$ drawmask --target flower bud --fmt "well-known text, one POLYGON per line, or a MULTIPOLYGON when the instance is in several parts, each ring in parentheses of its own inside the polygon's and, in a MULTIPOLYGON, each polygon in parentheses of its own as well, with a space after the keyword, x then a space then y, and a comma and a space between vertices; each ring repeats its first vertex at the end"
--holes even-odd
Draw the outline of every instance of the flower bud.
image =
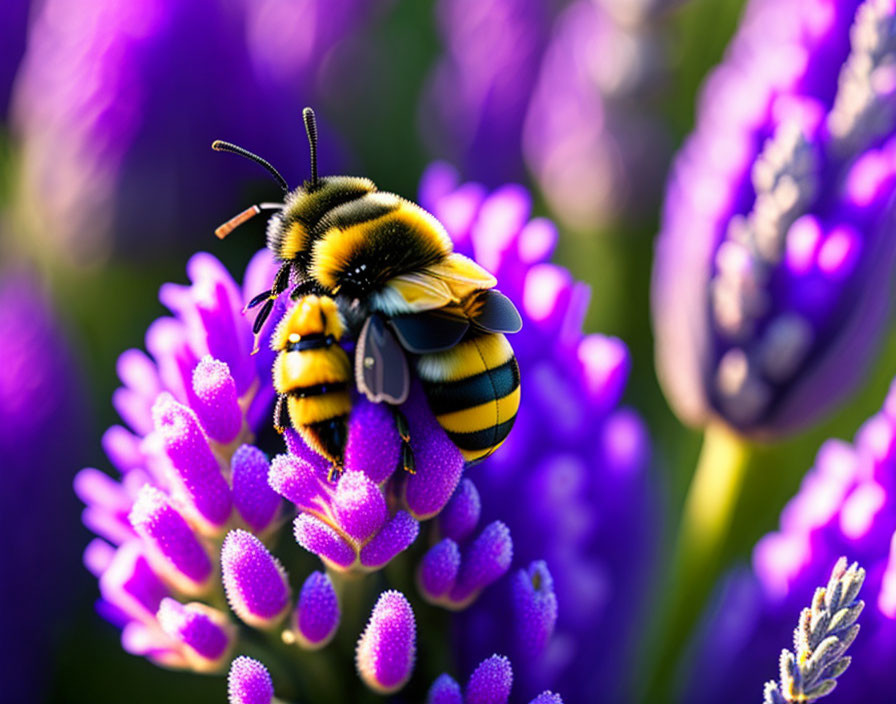
POLYGON ((330 526, 311 514, 301 512, 294 521, 294 535, 297 543, 310 552, 317 555, 331 568, 339 571, 349 569, 355 563, 356 554, 353 548, 330 526))
POLYGON ((454 585, 461 565, 461 558, 460 551, 456 543, 451 538, 445 538, 428 550, 421 562, 418 573, 418 581, 421 592, 428 601, 437 603, 441 599, 447 596, 454 585))
POLYGON ((157 615, 158 622, 165 634, 182 645, 182 651, 192 669, 202 672, 214 672, 223 667, 235 638, 235 631, 226 614, 200 603, 183 604, 171 598, 165 598, 161 602, 157 615))
POLYGON ((500 521, 494 521, 485 527, 481 533, 464 552, 457 582, 450 594, 450 599, 454 608, 462 608, 474 600, 480 591, 506 573, 512 561, 513 545, 509 531, 505 524, 500 521))
POLYGON ((305 581, 301 590, 294 616, 294 628, 299 644, 306 649, 320 649, 330 642, 338 627, 340 619, 339 604, 333 584, 329 577, 321 572, 313 572, 305 581))
POLYGON ((379 488, 359 470, 345 471, 339 479, 333 501, 333 511, 341 529, 358 544, 363 543, 383 527, 387 517, 387 508, 385 499, 379 488))
POLYGON ((206 355, 194 369, 192 377, 193 402, 192 406, 198 417, 204 430, 210 439, 225 444, 234 440, 242 427, 243 415, 239 405, 235 382, 226 364, 206 355))
POLYGON ((361 551, 359 556, 362 566, 369 569, 378 569, 384 566, 395 556, 409 547, 417 537, 419 530, 419 522, 407 512, 400 510, 395 514, 361 551))
POLYGON ((224 588, 232 610, 248 625, 261 629, 272 628, 284 617, 289 607, 289 588, 285 571, 260 540, 252 534, 242 530, 233 530, 226 535, 221 552, 221 564, 224 588))
POLYGON ((466 477, 460 483, 449 501, 438 517, 438 524, 440 535, 458 542, 462 541, 471 534, 479 520, 481 509, 481 499, 474 483, 466 477))
POLYGON ((512 600, 518 650, 525 661, 533 660, 543 653, 553 633, 557 618, 557 599, 554 591, 553 580, 545 562, 536 560, 525 570, 519 570, 514 576, 512 584, 512 600))
POLYGON ((465 695, 465 704, 505 704, 509 698, 513 680, 513 674, 510 662, 505 656, 493 655, 481 663, 472 674, 467 684, 465 695))
POLYGON ((369 621, 358 642, 356 654, 357 668, 362 680, 372 689, 382 694, 387 694, 400 690, 411 676, 416 652, 416 631, 414 614, 406 598, 398 591, 390 590, 381 594, 374 608, 369 621))
POLYGON ((274 689, 270 674, 265 666, 255 659, 245 656, 239 656, 232 661, 228 677, 228 694, 229 704, 271 704, 274 697, 274 689))
POLYGON ((204 547, 180 513, 173 507, 163 492, 148 484, 142 487, 128 517, 134 529, 143 540, 149 552, 148 556, 166 580, 178 590, 193 596, 204 594, 210 586, 214 571, 211 560, 204 547))
POLYGON ((267 457, 262 451, 252 445, 242 445, 234 454, 231 460, 232 488, 234 506, 245 523, 255 532, 263 532, 273 521, 281 504, 281 498, 271 487, 268 482, 269 468, 267 457))
POLYGON ((449 674, 441 674, 434 682, 427 693, 426 704, 464 704, 461 689, 457 682, 449 674))

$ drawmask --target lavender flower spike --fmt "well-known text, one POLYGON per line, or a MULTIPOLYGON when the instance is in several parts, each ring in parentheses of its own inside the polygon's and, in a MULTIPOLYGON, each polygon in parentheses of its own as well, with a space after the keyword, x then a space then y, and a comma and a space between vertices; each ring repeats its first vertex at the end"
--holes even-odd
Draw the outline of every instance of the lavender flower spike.
POLYGON ((860 629, 856 622, 864 607, 864 602, 856 598, 865 578, 865 571, 854 562, 847 570, 847 560, 842 556, 835 565, 828 586, 817 588, 810 607, 803 610, 794 636, 796 651, 782 650, 780 662, 780 683, 773 681, 766 683, 764 690, 764 704, 790 704, 796 702, 812 702, 832 692, 836 686, 836 680, 849 666, 852 658, 844 655, 860 629))
POLYGON ((245 656, 239 656, 233 660, 228 677, 228 698, 229 704, 272 704, 274 696, 274 689, 270 674, 265 666, 255 659, 245 656))
POLYGON ((233 530, 225 537, 221 552, 221 563, 224 586, 231 608, 246 624, 261 629, 272 628, 280 622, 289 608, 289 588, 286 573, 278 561, 268 551, 258 538, 244 530, 233 530))
POLYGON ((700 426, 717 417, 744 434, 766 437, 791 432, 812 423, 857 387, 875 352, 887 318, 896 251, 896 239, 891 236, 896 209, 896 107, 892 68, 896 55, 896 7, 888 0, 827 2, 821 12, 813 2, 752 0, 724 61, 705 82, 696 129, 676 158, 669 184, 653 274, 652 294, 658 373, 670 402, 683 421, 700 426), (795 60, 769 61, 768 56, 799 57, 795 60))
POLYGON ((372 689, 383 694, 394 692, 403 687, 410 677, 413 668, 416 651, 416 629, 413 611, 406 598, 400 592, 392 590, 382 593, 374 607, 369 621, 358 642, 356 654, 357 668, 362 680, 372 689))
MULTIPOLYGON (((426 704, 505 704, 509 699, 513 682, 513 672, 509 658, 495 654, 481 662, 476 668, 468 682, 465 693, 462 694, 461 687, 449 674, 442 674, 434 681, 427 694, 426 704)), ((529 704, 563 704, 562 697, 552 692, 546 691, 533 698, 529 704)))

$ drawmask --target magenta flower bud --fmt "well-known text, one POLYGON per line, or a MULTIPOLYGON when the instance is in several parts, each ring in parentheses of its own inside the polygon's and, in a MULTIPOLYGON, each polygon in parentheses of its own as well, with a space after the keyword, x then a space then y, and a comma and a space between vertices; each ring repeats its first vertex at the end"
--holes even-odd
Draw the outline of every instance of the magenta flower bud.
POLYGON ((232 661, 228 677, 228 694, 229 704, 271 704, 274 697, 274 691, 272 679, 267 669, 261 662, 246 656, 239 656, 232 661))
POLYGON ((319 556, 326 564, 337 571, 348 570, 356 562, 356 554, 354 549, 331 527, 316 517, 306 513, 299 513, 294 522, 294 535, 297 542, 308 551, 319 556))
POLYGON ((438 517, 438 524, 440 535, 458 542, 462 541, 473 532, 479 520, 481 509, 481 500, 475 484, 469 479, 465 477, 460 483, 449 501, 438 517))
POLYGON ((409 511, 417 520, 425 520, 433 517, 441 511, 455 490, 463 472, 464 462, 462 455, 432 415, 420 390, 415 388, 404 410, 410 426, 411 448, 415 457, 416 473, 405 478, 404 501, 409 511))
POLYGON ((329 577, 321 572, 313 572, 305 581, 301 590, 294 616, 294 630, 299 644, 306 649, 319 649, 328 644, 337 630, 340 619, 340 609, 335 589, 329 577))
POLYGON ((345 465, 357 471, 363 472, 374 484, 381 484, 391 476, 398 465, 401 441, 395 426, 394 417, 385 404, 369 402, 366 398, 356 401, 351 412, 351 419, 345 451, 345 465))
POLYGON ((219 464, 209 446, 195 413, 187 407, 176 402, 170 393, 162 393, 152 408, 154 427, 161 437, 166 453, 171 461, 179 491, 184 494, 193 518, 203 530, 211 534, 219 533, 229 519, 231 511, 231 494, 219 464))
POLYGON ((464 704, 461 689, 458 683, 449 674, 442 674, 434 681, 427 694, 426 704, 464 704))
POLYGON ((281 498, 271 487, 268 482, 269 468, 267 457, 262 451, 252 445, 242 445, 234 454, 231 460, 232 488, 234 506, 244 522, 255 532, 262 532, 273 522, 281 503, 281 498))
POLYGON ((272 628, 284 617, 289 607, 289 588, 285 570, 257 537, 243 530, 232 530, 226 535, 221 552, 221 564, 224 588, 232 610, 248 625, 261 629, 272 628))
POLYGON ((142 487, 130 513, 129 519, 135 531, 143 540, 149 551, 148 556, 156 568, 176 589, 192 596, 204 594, 209 587, 213 576, 213 565, 205 549, 182 515, 173 507, 163 492, 148 484, 142 487))
POLYGON ((386 564, 395 556, 409 547, 414 541, 419 533, 419 522, 406 511, 398 511, 374 537, 362 549, 359 556, 362 566, 369 569, 378 569, 386 564))
POLYGON ((205 355, 193 371, 192 380, 193 402, 192 406, 209 438, 217 442, 227 444, 235 439, 243 424, 243 415, 239 406, 236 385, 226 363, 214 359, 209 355, 205 355))
POLYGON ((449 538, 445 538, 427 551, 422 560, 418 572, 418 581, 421 592, 428 601, 437 602, 448 594, 455 584, 461 563, 460 551, 456 542, 449 538))
POLYGON ((373 610, 369 621, 358 642, 356 653, 356 665, 362 680, 372 689, 382 694, 392 693, 400 689, 411 677, 416 651, 416 631, 414 615, 410 605, 405 596, 398 591, 390 590, 381 594, 373 610))
POLYGON ((535 561, 525 570, 520 570, 514 575, 512 585, 512 599, 517 647, 524 661, 532 661, 543 653, 553 633, 557 618, 558 608, 552 577, 544 561, 535 561))
POLYGON ((493 655, 482 662, 471 675, 466 687, 465 698, 465 704, 503 704, 508 701, 513 681, 513 674, 510 662, 505 656, 493 655))
POLYGON ((202 672, 215 672, 223 667, 235 638, 235 629, 227 615, 204 604, 193 602, 184 605, 172 598, 164 598, 161 603, 157 615, 158 623, 165 634, 182 645, 182 651, 187 661, 194 670, 202 672))
POLYGON ((101 611, 108 607, 116 612, 116 621, 138 620, 144 622, 150 622, 154 619, 162 600, 170 594, 169 589, 152 568, 143 552, 143 547, 138 540, 132 540, 119 547, 99 578, 100 593, 102 597, 101 611))
POLYGON ((480 534, 464 553, 457 582, 450 594, 450 598, 455 608, 463 608, 473 601, 481 590, 506 573, 512 561, 513 546, 509 530, 503 522, 495 521, 485 527, 480 534))
POLYGON ((325 504, 327 490, 321 478, 313 466, 292 454, 286 454, 275 456, 271 463, 268 476, 268 483, 273 490, 297 506, 300 510, 313 510, 322 508, 325 504))
POLYGON ((344 472, 339 479, 332 505, 334 515, 343 531, 358 544, 363 543, 377 532, 384 524, 388 515, 385 498, 377 485, 361 472, 352 470, 344 472))

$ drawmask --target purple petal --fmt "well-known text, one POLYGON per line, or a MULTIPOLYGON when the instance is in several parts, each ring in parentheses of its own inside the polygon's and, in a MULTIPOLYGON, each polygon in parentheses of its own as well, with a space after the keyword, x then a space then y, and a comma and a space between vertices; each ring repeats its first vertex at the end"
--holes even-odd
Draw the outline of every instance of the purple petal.
POLYGON ((355 404, 351 412, 348 437, 345 450, 345 467, 349 470, 363 472, 374 484, 380 484, 390 477, 398 465, 400 445, 400 439, 392 414, 384 404, 372 403, 366 399, 360 399, 355 404))
POLYGON ((362 543, 369 538, 383 526, 387 517, 387 508, 385 498, 376 484, 361 471, 345 471, 339 479, 332 505, 334 514, 341 528, 357 543, 362 543))
POLYGON ((460 542, 470 535, 478 523, 481 511, 481 500, 475 484, 469 479, 465 478, 460 483, 449 501, 438 517, 438 523, 440 535, 460 542))
POLYGON ((486 527, 464 553, 457 583, 450 595, 453 602, 463 605, 472 600, 479 591, 496 580, 508 570, 512 561, 513 547, 509 530, 505 524, 500 521, 494 521, 486 527))
POLYGON ((193 401, 192 405, 208 437, 215 441, 225 444, 234 440, 242 427, 243 417, 238 401, 235 383, 226 364, 206 354, 194 370, 192 379, 193 401))
POLYGON ((267 669, 261 662, 246 656, 239 656, 232 661, 228 677, 228 692, 229 704, 271 704, 274 696, 274 689, 271 677, 267 669))
POLYGON ((324 482, 313 466, 293 455, 277 455, 271 463, 268 478, 269 485, 274 491, 304 510, 317 509, 322 507, 321 499, 328 490, 324 482))
POLYGON ((419 569, 419 584, 424 597, 431 601, 436 601, 447 594, 454 586, 461 564, 461 556, 456 541, 446 538, 429 549, 422 559, 419 569))
POLYGON ((227 534, 221 550, 221 564, 224 587, 232 610, 247 624, 256 628, 268 628, 277 624, 285 614, 289 606, 289 589, 285 571, 260 540, 249 532, 234 529, 227 534))
POLYGON ((360 561, 366 568, 378 569, 386 564, 399 553, 408 548, 415 540, 419 532, 419 522, 408 513, 404 511, 398 511, 389 521, 364 547, 360 553, 360 561))
POLYGON ((271 487, 268 482, 269 467, 267 457, 260 449, 250 445, 242 445, 234 454, 231 460, 233 503, 242 520, 255 532, 262 532, 273 522, 281 503, 281 498, 271 487))
POLYGON ((369 621, 357 644, 356 661, 358 671, 363 681, 372 689, 383 694, 395 692, 407 682, 412 672, 416 650, 416 631, 414 615, 409 603, 401 592, 391 590, 381 594, 374 608, 369 621))
POLYGON ((129 617, 140 621, 152 622, 163 598, 169 595, 169 589, 151 567, 144 554, 139 541, 134 540, 119 547, 111 562, 101 576, 99 582, 100 592, 103 598, 129 617))
POLYGON ((226 614, 199 603, 182 604, 171 598, 164 598, 156 615, 160 626, 168 636, 185 647, 188 659, 196 671, 214 671, 221 667, 234 639, 234 631, 226 614))
POLYGON ((295 614, 295 626, 299 641, 302 646, 309 649, 317 649, 326 645, 336 632, 340 619, 340 611, 336 593, 330 578, 322 572, 313 572, 305 581, 301 590, 295 614))
POLYGON ((335 570, 345 570, 352 566, 356 559, 356 554, 353 548, 331 527, 316 517, 306 513, 299 513, 294 522, 294 533, 296 541, 308 551, 319 556, 327 564, 335 570))

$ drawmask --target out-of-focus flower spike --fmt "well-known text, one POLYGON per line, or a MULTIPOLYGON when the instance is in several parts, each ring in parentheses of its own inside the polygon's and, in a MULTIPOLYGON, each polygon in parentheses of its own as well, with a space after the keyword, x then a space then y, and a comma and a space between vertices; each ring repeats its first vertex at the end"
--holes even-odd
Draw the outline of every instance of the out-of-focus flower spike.
POLYGON ((460 686, 451 676, 446 673, 439 676, 433 683, 427 693, 426 704, 464 704, 462 693, 460 686))
POLYGON ((512 590, 514 621, 519 652, 525 661, 531 661, 543 653, 553 633, 557 618, 558 606, 551 575, 545 561, 534 561, 527 569, 518 571, 514 576, 512 590))
POLYGON ((200 603, 183 604, 171 598, 164 598, 161 603, 157 615, 157 620, 163 632, 181 645, 182 652, 192 669, 201 672, 216 672, 223 669, 236 637, 236 631, 226 614, 200 603))
POLYGON ((463 608, 473 602, 480 591, 506 573, 512 561, 513 545, 509 530, 502 521, 494 521, 486 526, 481 533, 464 552, 457 582, 449 595, 453 608, 463 608))
POLYGON ((231 460, 232 489, 234 506, 242 519, 254 532, 262 533, 269 527, 276 516, 282 502, 280 497, 271 487, 268 482, 269 468, 267 457, 262 451, 252 445, 243 445, 236 450, 231 460))
POLYGON ((257 660, 246 656, 239 656, 232 661, 228 677, 228 694, 229 704, 272 704, 274 697, 274 688, 270 674, 265 666, 257 660))
POLYGON ((422 594, 429 602, 438 603, 446 597, 455 584, 461 564, 461 555, 457 543, 449 538, 445 538, 429 549, 423 557, 418 570, 418 583, 422 594))
POLYGON ((289 588, 286 574, 283 568, 257 537, 243 530, 233 530, 226 535, 221 552, 221 564, 224 588, 232 610, 248 625, 261 629, 268 629, 277 625, 289 610, 289 588))
POLYGON ((191 518, 205 532, 211 535, 219 535, 230 518, 232 503, 230 488, 201 428, 196 414, 189 408, 179 403, 167 392, 159 396, 152 410, 155 429, 162 439, 166 453, 174 471, 178 492, 182 493, 191 518))
POLYGON ((204 430, 210 439, 223 444, 227 444, 235 440, 243 425, 243 416, 238 399, 235 382, 226 363, 214 359, 209 355, 205 355, 194 370, 192 380, 193 402, 192 406, 198 417, 204 430))
POLYGON ((506 657, 495 654, 483 661, 471 675, 465 690, 465 704, 504 704, 508 701, 513 681, 513 672, 510 662, 506 657))
POLYGON ((373 610, 369 621, 358 642, 356 654, 356 665, 362 680, 373 690, 383 694, 394 692, 401 688, 411 676, 416 653, 416 627, 413 611, 405 596, 398 591, 390 590, 381 594, 373 610))
POLYGON ((338 532, 315 516, 307 513, 299 513, 294 522, 294 535, 297 542, 308 551, 319 556, 327 566, 338 571, 348 570, 355 562, 356 554, 352 546, 347 543, 338 532))
POLYGON ((75 493, 86 505, 82 515, 85 525, 98 534, 116 544, 121 544, 133 536, 133 530, 127 516, 133 504, 133 497, 129 495, 121 484, 99 470, 92 468, 85 468, 76 475, 73 484, 75 493))
POLYGON ((859 628, 856 622, 865 604, 856 598, 865 578, 865 571, 855 563, 849 566, 845 557, 841 557, 835 565, 826 587, 817 589, 810 608, 803 609, 798 626, 794 633, 795 653, 783 649, 780 660, 780 684, 773 681, 766 683, 764 691, 764 704, 790 704, 796 702, 812 702, 830 693, 836 686, 836 680, 849 666, 851 659, 843 654, 855 638, 859 628))
POLYGON ((461 542, 473 532, 479 520, 481 511, 481 499, 474 483, 468 478, 464 478, 458 486, 451 498, 437 518, 440 536, 461 542))
POLYGON ((359 559, 362 566, 368 569, 378 569, 386 565, 390 560, 410 546, 416 539, 419 533, 419 522, 407 511, 399 510, 361 550, 359 554, 359 559))
POLYGON ((333 584, 328 575, 321 572, 313 572, 304 582, 294 614, 293 628, 297 641, 303 648, 311 650, 319 649, 328 644, 336 632, 340 622, 340 608, 333 584))
POLYGON ((149 559, 170 584, 179 591, 191 596, 203 595, 210 588, 214 574, 213 564, 205 548, 180 513, 172 505, 163 492, 148 484, 141 488, 129 516, 130 522, 147 547, 149 559))
POLYGON ((363 472, 354 470, 343 472, 338 481, 332 505, 334 515, 343 531, 358 544, 362 544, 380 530, 386 522, 388 511, 385 498, 377 485, 370 480, 363 472))
POLYGON ((171 595, 168 587, 150 566, 139 540, 135 539, 119 547, 112 559, 99 578, 100 593, 105 603, 111 605, 121 617, 117 620, 122 626, 129 620, 137 620, 147 624, 153 621, 163 598, 171 595))
POLYGON ((586 390, 590 397, 603 412, 609 411, 619 403, 626 385, 631 368, 631 360, 627 347, 620 339, 598 334, 591 334, 581 339, 576 352, 576 356, 581 368, 586 390))

